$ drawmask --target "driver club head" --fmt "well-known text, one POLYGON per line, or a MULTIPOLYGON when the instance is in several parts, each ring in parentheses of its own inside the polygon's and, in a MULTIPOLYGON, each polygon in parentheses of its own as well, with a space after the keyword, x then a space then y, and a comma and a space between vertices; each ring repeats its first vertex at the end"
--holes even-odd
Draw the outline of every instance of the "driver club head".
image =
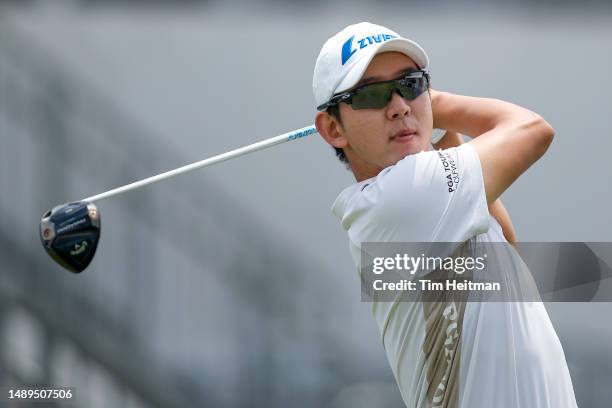
POLYGON ((93 258, 99 241, 101 225, 99 212, 96 206, 90 202, 80 201, 65 204, 55 207, 44 214, 40 224, 40 235, 43 246, 49 255, 60 265, 74 273, 80 273, 89 265, 93 258))

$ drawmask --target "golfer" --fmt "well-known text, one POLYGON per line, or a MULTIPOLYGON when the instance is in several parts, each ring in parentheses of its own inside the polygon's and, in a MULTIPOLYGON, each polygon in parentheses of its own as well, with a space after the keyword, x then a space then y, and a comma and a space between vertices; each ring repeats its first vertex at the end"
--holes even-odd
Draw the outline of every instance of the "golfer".
MULTIPOLYGON (((498 100, 463 96, 433 90, 430 86, 428 55, 418 44, 382 26, 364 22, 345 28, 324 43, 314 68, 313 89, 318 111, 315 121, 317 130, 355 176, 356 182, 341 192, 331 208, 348 234, 351 256, 359 269, 361 242, 514 242, 515 236, 509 216, 499 200, 500 195, 524 172, 545 153, 553 138, 553 128, 537 114, 516 105, 498 100), (472 138, 464 144, 460 133, 472 138)), ((563 350, 542 302, 468 302, 462 306, 452 303, 437 306, 399 300, 394 302, 373 301, 373 310, 387 358, 407 407, 518 408, 576 408, 574 392, 563 350)))

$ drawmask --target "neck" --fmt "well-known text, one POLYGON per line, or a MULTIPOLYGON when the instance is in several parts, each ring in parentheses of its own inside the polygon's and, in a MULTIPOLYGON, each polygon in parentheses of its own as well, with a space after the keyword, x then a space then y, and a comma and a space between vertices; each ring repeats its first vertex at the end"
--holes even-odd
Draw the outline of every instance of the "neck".
POLYGON ((375 177, 383 170, 383 168, 365 163, 358 164, 356 163, 354 164, 349 162, 354 176, 357 182, 361 182, 362 181, 370 178, 375 177))

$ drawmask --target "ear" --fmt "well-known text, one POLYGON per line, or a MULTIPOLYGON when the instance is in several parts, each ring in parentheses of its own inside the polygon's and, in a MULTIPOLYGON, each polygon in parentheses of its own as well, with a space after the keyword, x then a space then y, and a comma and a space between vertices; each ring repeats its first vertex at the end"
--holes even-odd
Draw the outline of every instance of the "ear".
POLYGON ((326 112, 318 112, 315 118, 315 125, 319 133, 327 143, 336 148, 343 148, 347 146, 347 143, 342 126, 337 119, 326 112))

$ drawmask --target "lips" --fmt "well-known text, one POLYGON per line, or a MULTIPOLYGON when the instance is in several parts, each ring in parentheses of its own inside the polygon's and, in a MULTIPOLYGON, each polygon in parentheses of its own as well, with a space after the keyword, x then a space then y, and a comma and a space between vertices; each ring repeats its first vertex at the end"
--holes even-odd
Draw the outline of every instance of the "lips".
POLYGON ((395 141, 406 141, 411 140, 417 135, 417 131, 414 129, 409 129, 404 129, 394 134, 390 139, 390 140, 395 141))

